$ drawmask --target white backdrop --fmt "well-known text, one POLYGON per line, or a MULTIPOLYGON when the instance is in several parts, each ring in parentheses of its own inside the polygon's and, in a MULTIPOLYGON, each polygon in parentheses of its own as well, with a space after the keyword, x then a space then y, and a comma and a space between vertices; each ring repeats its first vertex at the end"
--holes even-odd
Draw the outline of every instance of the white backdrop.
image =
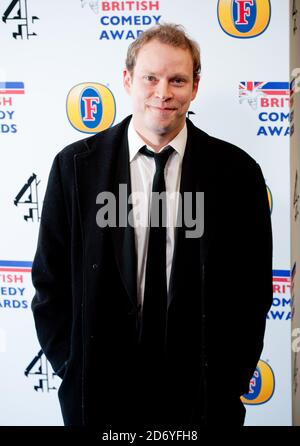
MULTIPOLYGON (((240 146, 256 159, 261 166, 269 189, 274 239, 274 301, 268 317, 265 345, 258 367, 250 386, 250 393, 243 399, 247 406, 246 425, 291 425, 290 280, 289 155, 289 60, 288 56, 289 26, 289 0, 253 0, 246 3, 247 12, 238 20, 246 22, 237 26, 238 17, 234 15, 241 0, 171 0, 115 2, 69 0, 48 2, 35 0, 1 0, 0 5, 0 28, 1 50, 0 75, 0 135, 1 149, 0 180, 1 207, 0 260, 0 425, 62 425, 56 392, 61 380, 54 376, 44 356, 40 356, 30 306, 34 291, 31 284, 30 269, 36 246, 40 213, 48 175, 54 155, 67 144, 87 136, 87 132, 99 130, 119 121, 131 112, 130 104, 122 86, 122 70, 128 45, 139 32, 160 21, 170 21, 183 24, 191 36, 200 43, 203 69, 198 97, 190 106, 190 119, 205 131, 240 146), (102 100, 103 114, 99 122, 82 122, 78 107, 80 94, 87 95, 86 89, 91 83, 102 84, 93 86, 102 100)), ((255 263, 249 273, 248 285, 253 291, 253 299, 257 298, 255 263)), ((226 411, 226 389, 232 384, 226 375, 220 401, 226 411)), ((234 283, 234 270, 227 285, 228 299, 234 283)), ((91 117, 96 119, 92 109, 91 117)))
POLYGON ((293 304, 292 319, 292 372, 293 382, 292 388, 293 410, 293 425, 300 426, 300 354, 300 293, 299 272, 297 275, 297 263, 299 270, 300 258, 300 228, 299 209, 300 187, 299 189, 300 173, 300 104, 299 96, 300 86, 300 23, 299 19, 300 9, 300 0, 290 0, 290 52, 291 84, 291 186, 291 263, 292 267, 291 282, 291 296, 293 304))

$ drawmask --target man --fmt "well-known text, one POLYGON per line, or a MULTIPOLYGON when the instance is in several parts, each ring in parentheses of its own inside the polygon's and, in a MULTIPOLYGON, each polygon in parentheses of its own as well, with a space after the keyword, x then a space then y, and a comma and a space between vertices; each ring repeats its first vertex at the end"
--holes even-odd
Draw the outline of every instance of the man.
POLYGON ((199 82, 200 60, 198 45, 178 26, 166 23, 147 30, 129 47, 124 74, 124 86, 132 101, 133 114, 117 125, 94 136, 70 145, 56 156, 50 175, 42 215, 38 245, 32 271, 36 293, 32 304, 38 336, 44 352, 62 381, 59 394, 65 424, 121 429, 197 427, 214 424, 232 426, 243 425, 245 410, 239 397, 248 391, 249 383, 262 351, 266 317, 272 298, 272 249, 270 215, 265 184, 259 165, 242 150, 208 135, 197 128, 186 117, 190 103, 196 96, 199 82), (126 186, 125 211, 133 216, 133 225, 105 225, 105 197, 116 196, 116 209, 124 209, 124 195, 119 186, 126 186), (164 192, 167 201, 161 201, 167 212, 169 225, 161 219, 156 227, 138 225, 142 213, 152 223, 152 205, 155 193, 164 192), (193 232, 186 218, 176 220, 181 210, 199 218, 197 195, 204 193, 204 231, 193 232), (253 269, 258 282, 254 293, 248 279, 253 269), (137 192, 146 198, 138 209, 134 196, 137 192), (168 193, 180 192, 178 200, 168 200, 168 193), (184 199, 192 194, 192 200, 184 199))

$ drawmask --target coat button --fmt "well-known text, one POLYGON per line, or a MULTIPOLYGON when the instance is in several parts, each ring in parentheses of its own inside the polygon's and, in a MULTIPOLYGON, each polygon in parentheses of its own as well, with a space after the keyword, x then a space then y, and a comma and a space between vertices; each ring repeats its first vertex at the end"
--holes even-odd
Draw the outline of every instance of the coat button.
POLYGON ((93 270, 96 270, 98 268, 98 264, 93 264, 92 267, 93 270))

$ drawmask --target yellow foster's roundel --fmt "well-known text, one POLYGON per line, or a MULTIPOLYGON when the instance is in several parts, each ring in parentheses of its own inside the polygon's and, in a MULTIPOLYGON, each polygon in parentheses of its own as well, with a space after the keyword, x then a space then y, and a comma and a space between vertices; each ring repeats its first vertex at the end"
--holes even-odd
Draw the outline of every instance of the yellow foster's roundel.
POLYGON ((269 204, 270 211, 272 214, 273 204, 273 199, 271 191, 269 187, 267 186, 266 185, 267 191, 268 200, 269 204))
POLYGON ((218 17, 220 25, 224 32, 233 37, 240 38, 252 38, 260 35, 265 31, 269 24, 271 16, 271 7, 270 0, 218 0, 218 17))
POLYGON ((99 83, 82 83, 73 87, 70 91, 67 97, 67 112, 68 118, 73 127, 78 130, 85 133, 96 133, 111 127, 114 121, 116 112, 116 108, 114 96, 109 88, 99 83))
POLYGON ((269 401, 273 395, 275 387, 275 380, 273 370, 267 362, 260 360, 255 371, 250 383, 249 389, 249 393, 242 396, 241 400, 244 404, 251 405, 256 405, 263 404, 269 401))

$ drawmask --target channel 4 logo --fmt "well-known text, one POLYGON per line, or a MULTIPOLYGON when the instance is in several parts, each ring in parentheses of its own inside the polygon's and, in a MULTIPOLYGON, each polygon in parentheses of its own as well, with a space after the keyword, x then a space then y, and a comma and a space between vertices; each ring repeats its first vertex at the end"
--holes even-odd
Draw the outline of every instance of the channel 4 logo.
POLYGON ((253 38, 262 34, 267 28, 269 24, 271 16, 271 7, 270 0, 218 0, 218 19, 221 27, 226 34, 236 38, 253 38))
POLYGON ((67 99, 67 116, 72 126, 77 130, 84 133, 94 134, 111 127, 115 119, 116 109, 115 99, 112 92, 108 87, 98 83, 82 83, 73 87, 68 94, 67 99))

